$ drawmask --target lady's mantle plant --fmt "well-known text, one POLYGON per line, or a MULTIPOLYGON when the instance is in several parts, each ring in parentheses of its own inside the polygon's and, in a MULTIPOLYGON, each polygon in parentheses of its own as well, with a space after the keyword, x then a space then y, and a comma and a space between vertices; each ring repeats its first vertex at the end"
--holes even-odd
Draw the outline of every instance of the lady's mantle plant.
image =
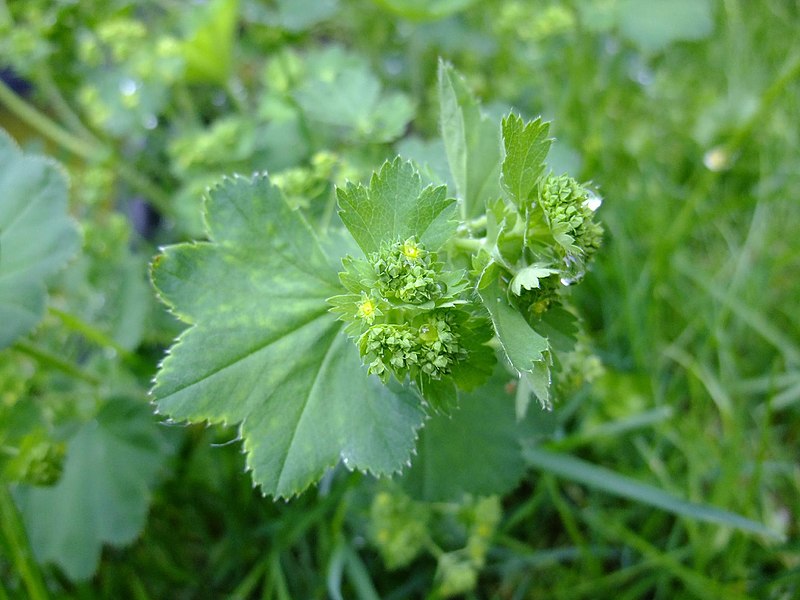
POLYGON ((293 210, 267 175, 227 178, 207 194, 205 207, 208 241, 167 247, 153 262, 153 283, 175 314, 189 325, 160 367, 153 390, 159 411, 173 419, 239 424, 254 480, 269 494, 287 497, 301 492, 337 462, 378 475, 392 474, 409 462, 426 413, 456 411, 460 392, 478 390, 492 375, 497 356, 520 378, 517 413, 525 414, 530 389, 547 408, 555 350, 570 351, 574 317, 561 307, 568 284, 578 281, 599 245, 602 230, 594 220, 591 192, 569 176, 549 174, 544 163, 551 143, 546 122, 507 115, 499 129, 486 119, 464 85, 448 65, 441 64, 439 78, 443 137, 457 199, 444 186, 425 185, 413 164, 398 157, 374 173, 368 185, 352 184, 338 190, 339 216, 354 244, 338 249, 333 236, 322 237, 298 210, 293 210))

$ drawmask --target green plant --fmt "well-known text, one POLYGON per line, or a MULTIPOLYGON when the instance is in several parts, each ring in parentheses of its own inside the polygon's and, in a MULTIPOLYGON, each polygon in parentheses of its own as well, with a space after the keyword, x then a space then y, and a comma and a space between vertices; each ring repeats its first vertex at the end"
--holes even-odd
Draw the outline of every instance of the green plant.
POLYGON ((0 597, 126 598, 550 598, 792 598, 797 595, 797 441, 798 423, 797 235, 798 88, 797 7, 785 1, 520 0, 209 0, 205 2, 0 0, 0 126, 0 212, 0 597), (167 313, 148 280, 148 263, 153 281, 183 324, 167 313))
MULTIPOLYGON (((181 319, 192 324, 160 367, 153 392, 160 412, 175 419, 239 422, 254 479, 267 494, 295 496, 341 458, 348 467, 381 475, 396 472, 408 461, 424 412, 450 412, 458 407, 458 392, 476 390, 492 375, 495 356, 491 340, 511 370, 496 376, 512 380, 523 377, 517 397, 519 418, 524 418, 531 390, 548 409, 553 347, 537 329, 542 321, 557 329, 564 321, 547 321, 547 309, 565 303, 569 285, 578 281, 599 244, 601 230, 594 221, 588 190, 569 177, 548 175, 544 162, 550 145, 547 123, 537 120, 526 124, 512 113, 503 120, 502 131, 491 127, 451 66, 439 65, 443 137, 460 200, 448 198, 446 186, 424 185, 414 165, 397 158, 372 175, 368 186, 351 184, 337 190, 339 216, 351 238, 330 227, 320 234, 301 211, 293 210, 267 176, 228 179, 207 194, 204 213, 209 242, 168 247, 153 263, 153 280, 162 298, 181 319), (486 179, 467 178, 468 168, 481 162, 486 179), (356 343, 363 367, 352 345, 342 339, 341 329, 356 343), (339 255, 345 269, 335 277, 339 255), (354 258, 351 239, 361 251, 354 258), (466 142, 477 138, 478 151, 466 142), (378 375, 384 387, 368 376, 378 375)), ((572 325, 567 319, 563 337, 570 337, 572 325)))

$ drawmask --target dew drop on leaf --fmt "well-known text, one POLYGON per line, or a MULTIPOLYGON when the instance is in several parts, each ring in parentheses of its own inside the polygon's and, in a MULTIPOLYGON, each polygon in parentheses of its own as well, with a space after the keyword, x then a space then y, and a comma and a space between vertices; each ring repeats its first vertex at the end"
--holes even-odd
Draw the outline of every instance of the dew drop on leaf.
POLYGON ((125 96, 131 96, 135 94, 139 88, 139 84, 133 79, 129 78, 125 78, 120 82, 119 87, 120 93, 125 96))

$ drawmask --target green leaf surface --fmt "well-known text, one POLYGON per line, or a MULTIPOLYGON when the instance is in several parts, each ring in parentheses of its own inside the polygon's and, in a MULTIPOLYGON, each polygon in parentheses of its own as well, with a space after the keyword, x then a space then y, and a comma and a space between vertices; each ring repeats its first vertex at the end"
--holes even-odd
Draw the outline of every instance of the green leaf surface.
POLYGON ((29 332, 43 317, 46 301, 45 279, 61 268, 74 254, 79 247, 80 239, 76 224, 67 216, 67 178, 57 163, 44 157, 23 154, 16 144, 4 131, 0 130, 0 349, 7 347, 18 337, 29 332))
POLYGON ((451 65, 442 61, 439 65, 438 76, 438 87, 440 102, 440 129, 456 191, 463 204, 462 215, 466 218, 474 218, 484 211, 486 203, 499 197, 501 193, 499 178, 502 158, 500 132, 496 124, 482 113, 480 105, 462 78, 451 65))
POLYGON ((537 265, 531 265, 520 269, 512 279, 509 287, 514 294, 519 295, 522 293, 522 289, 531 290, 540 286, 539 282, 540 278, 544 278, 559 272, 557 270, 537 265))
MULTIPOLYGON (((503 350, 511 364, 527 382, 543 408, 549 410, 551 406, 549 391, 550 379, 550 346, 548 340, 533 330, 525 318, 507 301, 505 292, 500 287, 498 282, 495 278, 491 283, 478 291, 491 316, 496 333, 503 350)), ((523 401, 518 403, 518 414, 524 414, 528 404, 523 401)))
POLYGON ((373 0, 379 5, 395 13, 400 16, 413 20, 423 21, 440 19, 463 10, 477 1, 475 0, 373 0))
POLYGON ((505 155, 502 165, 502 181, 505 188, 523 212, 537 183, 545 170, 545 160, 553 139, 547 137, 549 132, 549 123, 539 118, 526 124, 518 115, 510 114, 502 122, 502 133, 505 155))
POLYGON ((303 31, 333 16, 339 9, 339 0, 277 0, 274 8, 260 3, 246 3, 243 8, 244 15, 251 20, 266 25, 276 26, 291 32, 298 32, 303 31))
POLYGON ((338 187, 339 212, 341 219, 365 254, 376 252, 380 249, 381 243, 390 243, 416 236, 428 249, 436 250, 454 234, 457 223, 451 219, 455 209, 455 200, 446 196, 446 186, 428 186, 423 189, 421 177, 410 162, 404 162, 398 157, 392 163, 386 162, 378 172, 372 175, 369 186, 349 184, 343 189, 338 187))
POLYGON ((56 485, 49 487, 19 486, 15 494, 35 555, 40 562, 55 562, 73 580, 87 580, 97 568, 103 544, 122 545, 132 542, 142 530, 146 519, 151 490, 164 457, 160 435, 146 402, 121 398, 108 401, 95 418, 81 426, 69 443, 63 476, 56 485))
POLYGON ((654 486, 640 482, 605 468, 571 456, 546 450, 535 446, 529 446, 523 452, 525 459, 530 465, 568 479, 611 494, 655 507, 691 519, 728 526, 747 532, 774 538, 781 536, 762 524, 737 514, 708 505, 686 501, 654 486))
POLYGON ((530 414, 523 420, 518 420, 515 413, 514 380, 499 368, 489 383, 474 392, 461 394, 459 406, 450 416, 437 415, 430 419, 420 434, 416 457, 410 470, 399 480, 407 492, 415 498, 428 501, 450 501, 461 500, 464 494, 480 495, 503 494, 514 488, 522 477, 526 469, 522 454, 522 440, 547 436, 552 432, 556 422, 553 413, 536 412, 530 414))
POLYGON ((618 22, 622 34, 646 51, 654 52, 662 50, 673 42, 687 40, 699 40, 711 34, 714 24, 712 3, 708 0, 622 0, 618 8, 618 22))
POLYGON ((213 0, 207 5, 189 13, 193 15, 191 26, 191 33, 182 46, 183 55, 186 62, 186 77, 189 82, 225 84, 230 73, 239 7, 239 0, 213 0))
POLYGON ((315 132, 324 131, 332 133, 334 138, 340 137, 368 141, 372 143, 392 141, 401 135, 414 114, 414 108, 407 95, 397 92, 388 93, 382 89, 381 82, 372 71, 368 62, 359 56, 345 51, 336 45, 323 51, 311 54, 307 60, 308 77, 291 94, 308 120, 314 124, 315 132))
POLYGON ((495 280, 479 292, 490 314, 499 340, 505 353, 513 367, 520 373, 532 373, 534 369, 534 363, 545 361, 549 346, 547 339, 535 332, 520 313, 506 300, 506 294, 495 280))
POLYGON ((399 470, 409 459, 423 416, 417 397, 389 390, 374 377, 367 377, 356 348, 340 330, 342 326, 330 313, 325 299, 342 291, 336 273, 307 223, 298 212, 290 210, 278 189, 265 177, 227 179, 206 198, 206 219, 210 242, 168 247, 154 262, 153 281, 163 298, 180 318, 195 325, 183 333, 158 372, 153 392, 160 412, 174 419, 231 423, 238 423, 254 480, 268 494, 285 497, 298 494, 341 459, 348 467, 382 475, 399 470))
POLYGON ((557 352, 570 352, 574 350, 577 340, 578 330, 578 321, 575 315, 571 312, 559 306, 553 306, 544 313, 541 319, 536 325, 537 331, 542 335, 547 338, 552 349, 557 352))

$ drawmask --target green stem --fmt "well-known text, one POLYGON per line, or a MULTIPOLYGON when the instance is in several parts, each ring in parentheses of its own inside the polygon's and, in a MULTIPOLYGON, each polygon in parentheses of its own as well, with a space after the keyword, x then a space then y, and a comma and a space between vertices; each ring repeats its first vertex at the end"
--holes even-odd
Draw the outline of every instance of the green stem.
POLYGON ((596 575, 601 572, 601 567, 597 559, 589 549, 589 544, 581 532, 576 519, 566 501, 561 494, 559 490, 554 477, 550 474, 546 474, 541 478, 548 492, 559 515, 567 533, 577 548, 579 548, 584 560, 592 573, 596 575))
POLYGON ((28 596, 31 600, 45 600, 49 597, 39 568, 34 558, 22 520, 21 516, 14 502, 8 487, 4 485, 0 487, 0 531, 7 545, 13 566, 23 581, 27 590, 28 596))
POLYGON ((471 220, 466 223, 467 227, 472 231, 480 230, 486 228, 488 219, 486 214, 484 214, 471 220))
POLYGON ((70 376, 96 386, 100 384, 100 380, 96 377, 84 371, 74 364, 52 353, 26 341, 18 340, 12 346, 12 348, 35 359, 41 364, 58 370, 70 376))
POLYGON ((176 115, 176 120, 181 119, 189 119, 193 126, 201 126, 201 118, 195 102, 188 90, 184 84, 178 84, 175 88, 174 96, 180 112, 176 115))
POLYGON ((270 556, 270 566, 269 570, 270 580, 270 589, 274 587, 276 596, 280 600, 291 600, 291 597, 280 560, 280 555, 278 551, 273 551, 270 556))
POLYGON ((133 188, 144 195, 146 199, 151 203, 163 214, 171 214, 171 202, 169 194, 157 186, 147 178, 141 175, 123 160, 117 160, 114 167, 117 174, 133 188))
MULTIPOLYGON (((99 162, 111 155, 111 150, 102 146, 97 142, 90 142, 80 138, 64 129, 43 113, 33 107, 20 97, 4 83, 0 80, 0 103, 4 104, 14 115, 34 129, 69 152, 90 162, 99 162)), ((169 212, 170 196, 132 168, 123 160, 115 160, 115 169, 119 176, 140 192, 162 212, 169 212)))
POLYGON ((326 203, 325 208, 320 219, 320 232, 326 233, 330 226, 337 207, 337 198, 335 189, 332 189, 329 194, 329 197, 326 203))
POLYGON ((0 79, 0 103, 4 104, 14 115, 37 131, 57 144, 61 147, 79 157, 92 161, 98 160, 107 154, 106 150, 82 139, 67 131, 57 124, 44 114, 33 107, 20 97, 0 79))
POLYGON ((466 238, 456 238, 451 241, 456 248, 466 250, 470 252, 475 252, 485 247, 486 242, 485 238, 478 239, 466 238))
POLYGON ((48 69, 36 77, 36 86, 42 89, 56 114, 64 123, 69 124, 74 131, 93 144, 98 147, 103 146, 95 137, 93 133, 86 127, 82 121, 62 95, 60 90, 53 79, 49 69, 48 69))
POLYGON ((108 348, 116 352, 127 365, 136 368, 140 368, 145 366, 138 356, 124 348, 112 338, 102 331, 72 314, 53 307, 49 307, 48 312, 59 319, 67 328, 80 334, 87 340, 102 348, 108 348))
POLYGON ((237 79, 229 79, 226 84, 225 88, 227 93, 233 102, 238 111, 243 115, 248 115, 252 112, 247 105, 247 100, 241 96, 245 89, 241 82, 237 79))

